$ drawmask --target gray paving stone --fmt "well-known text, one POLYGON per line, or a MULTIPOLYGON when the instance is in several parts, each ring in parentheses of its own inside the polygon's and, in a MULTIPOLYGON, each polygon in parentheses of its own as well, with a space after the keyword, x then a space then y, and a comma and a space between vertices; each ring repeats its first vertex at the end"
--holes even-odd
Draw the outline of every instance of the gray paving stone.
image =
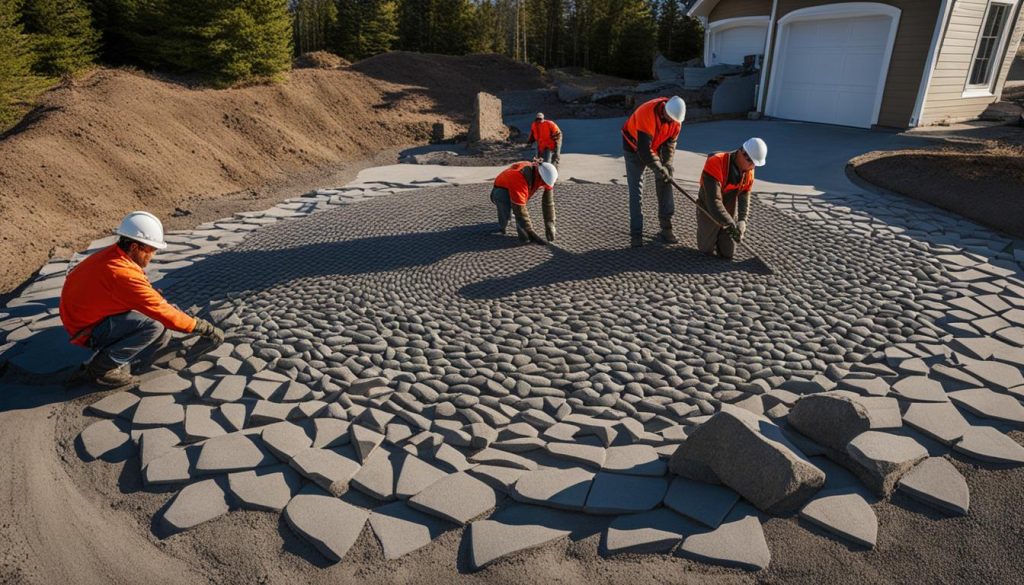
POLYGON ((240 401, 244 393, 247 382, 247 377, 236 375, 230 375, 220 378, 204 397, 205 400, 220 403, 235 402, 240 401))
POLYGON ((232 433, 210 439, 202 445, 196 465, 196 472, 203 474, 222 473, 246 470, 278 463, 278 460, 250 437, 242 433, 232 433))
POLYGON ((583 511, 592 514, 621 514, 636 513, 650 510, 660 505, 664 498, 669 485, 669 480, 663 477, 648 477, 605 472, 600 472, 595 476, 583 511))
POLYGON ((218 409, 222 417, 227 422, 229 432, 240 431, 245 428, 248 409, 245 404, 237 403, 227 403, 219 405, 218 409))
POLYGON ((490 518, 472 523, 469 528, 469 563, 472 570, 479 570, 495 560, 537 547, 569 535, 582 523, 579 515, 525 505, 515 505, 502 510, 490 518))
POLYGON ((349 432, 350 426, 349 422, 331 418, 318 418, 314 420, 315 430, 315 436, 313 442, 313 447, 320 448, 326 448, 344 445, 350 443, 350 437, 349 432))
POLYGON ((728 487, 700 482, 681 477, 674 477, 664 497, 664 504, 669 508, 710 528, 717 528, 736 504, 739 499, 739 495, 728 487))
MULTIPOLYGON (((167 428, 159 427, 160 428, 146 429, 141 431, 138 443, 141 470, 145 471, 149 463, 161 456, 168 453, 181 442, 180 437, 173 431, 167 428)), ((187 469, 187 458, 186 460, 186 471, 187 469)))
POLYGON ((964 434, 961 440, 953 445, 954 449, 967 455, 983 461, 1002 464, 1017 465, 1024 464, 1024 448, 1012 439, 994 428, 972 426, 964 434))
POLYGON ((389 453, 386 449, 378 449, 373 453, 352 478, 350 484, 361 492, 382 501, 389 501, 395 499, 396 460, 402 455, 389 453))
POLYGON ((213 418, 214 408, 206 405, 190 404, 185 407, 185 435, 188 440, 193 441, 199 441, 226 434, 227 430, 213 418))
POLYGON ((497 501, 497 493, 493 487, 465 472, 459 472, 445 477, 431 484, 410 499, 409 505, 421 511, 458 524, 463 525, 493 508, 497 501))
POLYGON ((651 553, 666 552, 678 544, 685 534, 695 531, 693 525, 683 517, 667 509, 661 508, 637 514, 622 515, 613 520, 605 532, 601 547, 602 554, 611 555, 623 553, 651 553))
POLYGON ((187 391, 192 388, 192 381, 170 370, 156 370, 152 374, 140 377, 140 382, 137 390, 142 394, 147 395, 153 395, 174 394, 187 391))
POLYGON ((262 400, 270 400, 281 391, 285 384, 284 382, 277 380, 264 380, 255 378, 248 381, 245 388, 245 391, 262 400))
POLYGON ((142 398, 136 407, 132 420, 133 426, 165 426, 177 424, 184 422, 184 409, 182 405, 175 403, 173 396, 147 396, 142 398))
POLYGON ((313 442, 303 427, 291 422, 284 421, 268 425, 262 429, 261 437, 267 449, 286 464, 298 453, 306 450, 312 446, 313 442))
POLYGON ((419 493, 435 482, 440 480, 447 476, 446 472, 410 454, 404 458, 395 488, 395 495, 401 499, 407 499, 419 493))
POLYGON ((483 481, 495 489, 506 494, 510 493, 514 484, 526 471, 526 470, 494 465, 477 465, 468 469, 468 472, 475 477, 483 481))
POLYGON ((302 478, 295 470, 284 464, 264 467, 252 470, 228 474, 229 487, 232 493, 241 503, 243 508, 276 512, 281 512, 292 498, 299 492, 303 484, 302 478))
POLYGON ((577 426, 566 423, 559 422, 551 426, 544 430, 541 436, 545 439, 551 441, 567 442, 571 441, 580 430, 577 426))
POLYGON ((949 397, 956 405, 982 417, 1019 424, 1024 424, 1024 406, 1015 398, 1006 394, 1000 394, 985 388, 977 388, 948 393, 949 397))
POLYGON ((207 479, 185 487, 175 496, 164 512, 162 520, 165 526, 174 531, 183 531, 226 514, 229 510, 226 493, 220 481, 213 479, 207 479))
POLYGON ((290 460, 289 464, 301 474, 318 485, 332 495, 339 496, 348 491, 350 481, 361 469, 359 464, 355 460, 345 456, 335 450, 314 448, 310 447, 296 453, 290 460))
POLYGON ((867 472, 860 478, 876 493, 885 496, 890 493, 899 479, 916 464, 928 456, 927 450, 914 439, 876 431, 868 431, 854 438, 848 446, 846 452, 860 467, 859 471, 867 472))
POLYGON ((906 423, 929 437, 945 444, 951 445, 960 439, 971 426, 952 403, 912 403, 902 417, 906 423))
POLYGON ((120 391, 109 395, 101 399, 87 407, 87 411, 92 414, 111 418, 122 417, 130 420, 136 406, 140 400, 138 396, 130 392, 124 391, 120 391))
POLYGON ((146 485, 155 485, 179 483, 189 481, 194 476, 194 467, 199 455, 200 447, 195 446, 185 448, 173 447, 149 462, 144 469, 144 477, 146 485))
POLYGON ((130 443, 130 436, 112 420, 102 420, 93 423, 81 431, 79 436, 85 453, 92 459, 98 459, 130 443))
POLYGON ((464 454, 451 446, 442 443, 433 452, 434 463, 447 470, 453 472, 462 471, 473 467, 474 465, 468 461, 464 454))
POLYGON ((966 515, 969 509, 970 497, 969 488, 964 478, 950 462, 941 457, 931 457, 922 462, 901 478, 897 489, 916 499, 951 514, 966 515))
POLYGON ((285 404, 277 403, 265 400, 260 400, 255 403, 253 410, 250 415, 250 420, 253 424, 258 425, 300 418, 301 414, 295 404, 285 404))
POLYGON ((303 384, 297 382, 291 381, 284 386, 283 393, 281 397, 281 401, 286 402, 297 402, 309 399, 311 395, 311 391, 309 387, 303 384))
POLYGON ((330 560, 336 562, 341 561, 358 538, 369 516, 369 511, 348 504, 314 487, 310 486, 304 489, 289 502, 284 511, 285 520, 297 534, 308 541, 330 560))
POLYGON ((873 548, 877 541, 878 521, 874 511, 861 495, 855 492, 842 490, 822 490, 800 511, 800 517, 840 537, 865 547, 873 548))
POLYGON ((892 387, 892 391, 899 396, 909 401, 922 402, 947 402, 948 398, 940 382, 923 376, 913 376, 897 381, 892 387))
POLYGON ((603 469, 614 472, 626 474, 659 477, 664 475, 667 471, 667 464, 659 458, 657 451, 651 445, 626 445, 624 446, 615 446, 607 448, 603 469))
POLYGON ((604 463, 606 455, 606 451, 603 447, 577 443, 547 443, 546 448, 547 452, 556 457, 595 467, 595 468, 600 469, 604 463))
POLYGON ((575 467, 567 469, 539 469, 524 474, 513 487, 511 496, 521 502, 556 508, 583 511, 595 474, 582 468, 575 467))
POLYGON ((375 450, 384 442, 385 436, 382 434, 357 424, 353 424, 349 430, 351 442, 355 449, 361 463, 365 463, 375 450))
POLYGON ((433 540, 452 527, 450 523, 411 508, 406 502, 395 502, 375 508, 370 514, 369 522, 383 549, 385 559, 394 560, 430 544, 433 540))
POLYGON ((486 448, 470 456, 468 459, 471 463, 482 464, 497 465, 527 470, 533 470, 537 469, 537 464, 533 461, 524 457, 492 448, 486 448))
POLYGON ((760 522, 753 508, 745 504, 739 504, 719 527, 710 532, 688 535, 678 550, 681 555, 704 562, 755 571, 762 570, 768 567, 771 557, 760 522))
POLYGON ((1024 376, 1020 369, 1009 364, 993 361, 976 360, 961 356, 959 360, 966 372, 987 383, 986 386, 993 386, 1000 389, 1007 389, 1024 384, 1024 376))

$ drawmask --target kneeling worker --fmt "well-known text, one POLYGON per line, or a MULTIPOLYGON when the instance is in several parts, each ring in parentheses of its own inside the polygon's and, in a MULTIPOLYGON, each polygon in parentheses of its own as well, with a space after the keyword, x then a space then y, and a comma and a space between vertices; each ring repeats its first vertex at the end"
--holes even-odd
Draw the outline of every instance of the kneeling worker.
POLYGON ((536 142, 537 148, 537 157, 543 162, 549 162, 558 167, 560 163, 560 157, 563 137, 560 128, 552 120, 546 120, 544 113, 537 113, 535 120, 531 125, 531 131, 527 143, 528 145, 536 142))
POLYGON ((700 180, 698 205, 713 217, 713 222, 702 210, 697 210, 697 244, 701 252, 729 259, 733 257, 736 243, 741 241, 746 232, 751 188, 754 180, 754 168, 765 165, 767 150, 765 142, 759 138, 750 138, 736 151, 711 154, 706 160, 700 180))
POLYGON ((516 162, 499 174, 495 180, 491 195, 491 201, 496 205, 498 218, 498 232, 504 234, 511 214, 515 215, 517 232, 521 241, 547 244, 534 231, 526 205, 539 188, 544 188, 542 207, 547 242, 553 242, 556 237, 554 195, 553 187, 557 179, 558 171, 554 165, 546 162, 542 163, 516 162))
POLYGON ((223 342, 224 332, 203 319, 192 317, 168 303, 151 285, 143 270, 148 265, 156 250, 165 248, 162 223, 154 215, 137 210, 126 216, 115 233, 120 236, 117 243, 88 257, 69 272, 62 290, 59 309, 61 320, 73 344, 92 349, 95 353, 92 358, 72 379, 71 383, 90 383, 107 387, 118 387, 133 383, 129 365, 134 361, 150 357, 170 338, 165 329, 198 334, 218 344, 223 342))

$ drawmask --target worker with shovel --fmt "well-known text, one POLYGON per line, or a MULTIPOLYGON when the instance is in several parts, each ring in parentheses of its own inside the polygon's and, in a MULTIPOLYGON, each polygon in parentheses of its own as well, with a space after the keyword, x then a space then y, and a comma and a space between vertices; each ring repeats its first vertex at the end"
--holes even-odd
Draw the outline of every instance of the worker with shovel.
POLYGON ((64 327, 71 337, 71 343, 94 350, 94 357, 69 379, 69 384, 87 383, 105 387, 118 387, 135 383, 129 368, 133 362, 145 362, 169 342, 170 335, 167 329, 199 335, 215 344, 223 342, 224 332, 205 320, 190 316, 169 303, 153 287, 143 271, 157 250, 166 248, 162 225, 158 218, 144 211, 136 211, 127 215, 115 232, 120 237, 115 244, 88 257, 69 272, 61 292, 59 312, 64 327))
POLYGON ((531 130, 527 145, 536 143, 537 147, 536 157, 545 162, 551 163, 557 167, 560 163, 560 158, 563 137, 560 129, 553 121, 545 119, 544 113, 537 113, 535 120, 531 125, 531 130))
POLYGON ((535 161, 531 162, 524 161, 515 163, 496 177, 490 197, 497 209, 498 223, 497 233, 504 234, 511 215, 515 215, 517 232, 521 241, 542 244, 554 242, 556 235, 554 197, 553 187, 557 179, 558 171, 552 163, 535 161), (540 238, 534 230, 526 205, 531 197, 542 187, 544 191, 542 203, 546 240, 540 238))
POLYGON ((673 170, 672 162, 682 123, 685 117, 686 107, 684 100, 677 96, 656 98, 640 105, 627 120, 622 129, 623 144, 629 199, 631 247, 643 246, 643 218, 642 209, 643 173, 646 168, 651 168, 655 174, 661 239, 668 244, 679 242, 672 230, 672 217, 674 213, 674 202, 671 183, 673 170))
POLYGON ((697 224, 697 242, 699 251, 712 255, 716 254, 725 259, 732 259, 736 245, 742 241, 747 229, 747 220, 749 213, 750 193, 754 179, 754 168, 765 165, 767 150, 766 142, 757 137, 748 139, 737 151, 716 153, 708 156, 701 175, 698 197, 697 224))

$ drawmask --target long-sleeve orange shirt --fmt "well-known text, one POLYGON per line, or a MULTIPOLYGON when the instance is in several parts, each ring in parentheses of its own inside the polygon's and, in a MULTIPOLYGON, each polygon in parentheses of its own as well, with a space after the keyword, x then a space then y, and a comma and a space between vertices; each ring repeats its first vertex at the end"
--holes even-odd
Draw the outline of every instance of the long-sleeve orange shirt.
POLYGON ((89 334, 94 327, 110 316, 134 310, 159 322, 169 329, 189 333, 195 328, 195 319, 167 302, 151 285, 142 268, 115 244, 85 259, 68 274, 61 294, 59 310, 62 323, 76 345, 87 346, 89 334))

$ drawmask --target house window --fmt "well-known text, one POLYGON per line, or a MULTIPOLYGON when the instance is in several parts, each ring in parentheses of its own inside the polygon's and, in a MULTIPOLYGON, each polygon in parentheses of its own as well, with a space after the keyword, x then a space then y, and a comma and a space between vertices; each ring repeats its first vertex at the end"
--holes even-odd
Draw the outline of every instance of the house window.
POLYGON ((990 86, 997 63, 999 50, 1006 28, 1012 5, 993 2, 988 6, 983 23, 970 73, 968 85, 977 88, 981 87, 986 88, 990 86))

